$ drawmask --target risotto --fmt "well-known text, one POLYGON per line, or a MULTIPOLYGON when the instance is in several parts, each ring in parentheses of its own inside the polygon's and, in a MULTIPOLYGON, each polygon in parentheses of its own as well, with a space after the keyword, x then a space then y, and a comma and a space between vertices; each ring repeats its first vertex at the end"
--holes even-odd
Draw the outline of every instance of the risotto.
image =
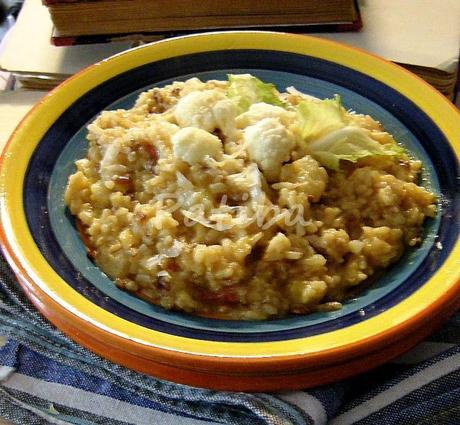
POLYGON ((70 176, 65 194, 65 202, 75 219, 89 256, 120 288, 161 307, 213 318, 255 320, 339 309, 342 301, 399 258, 408 246, 417 246, 422 240, 424 219, 436 214, 435 195, 418 184, 422 163, 411 158, 386 130, 371 117, 345 110, 339 96, 322 100, 302 93, 290 86, 283 94, 250 74, 228 75, 227 81, 191 79, 141 93, 131 110, 103 111, 88 127, 88 150, 86 158, 76 161, 76 172, 70 176))

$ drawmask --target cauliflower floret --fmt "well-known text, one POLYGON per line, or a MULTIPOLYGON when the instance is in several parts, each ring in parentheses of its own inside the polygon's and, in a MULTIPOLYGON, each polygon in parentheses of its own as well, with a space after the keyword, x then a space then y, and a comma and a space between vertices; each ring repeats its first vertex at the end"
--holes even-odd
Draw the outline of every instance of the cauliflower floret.
POLYGON ((276 261, 284 259, 289 251, 291 247, 291 241, 282 233, 280 232, 272 238, 269 243, 266 249, 263 259, 266 261, 276 261))
POLYGON ((175 82, 174 85, 178 85, 179 84, 181 89, 180 93, 182 97, 183 97, 192 92, 201 91, 206 89, 206 83, 203 82, 199 79, 195 77, 189 79, 182 83, 183 82, 175 82))
POLYGON ((117 158, 122 148, 121 140, 116 139, 111 143, 106 143, 101 146, 101 151, 103 155, 100 164, 100 174, 103 181, 107 181, 111 180, 118 174, 124 174, 126 171, 126 167, 122 165, 117 162, 117 158))
POLYGON ((244 142, 249 155, 250 159, 258 164, 266 178, 270 182, 276 181, 279 176, 283 162, 289 160, 291 151, 294 147, 296 142, 293 134, 280 123, 279 119, 273 118, 265 118, 255 124, 246 128, 243 137, 244 142))
POLYGON ((229 136, 234 130, 234 122, 236 114, 236 107, 230 100, 226 99, 225 95, 222 91, 216 90, 205 90, 203 91, 192 92, 180 99, 174 112, 175 119, 181 127, 196 127, 211 132, 218 128, 222 130, 225 135, 229 136))
POLYGON ((313 305, 320 303, 326 294, 328 289, 327 285, 325 281, 318 280, 314 280, 296 281, 296 280, 288 284, 288 294, 291 300, 295 303, 301 305, 313 305))
POLYGON ((219 138, 202 129, 191 127, 186 127, 181 129, 172 136, 173 151, 175 156, 187 162, 191 165, 203 162, 207 156, 217 159, 221 159, 223 152, 222 144, 219 138))
POLYGON ((309 154, 289 164, 287 164, 282 167, 280 177, 280 182, 289 182, 294 184, 298 191, 300 191, 307 195, 311 201, 318 201, 326 188, 328 177, 327 171, 313 158, 309 154))
POLYGON ((212 110, 215 119, 216 127, 222 130, 223 134, 231 138, 234 134, 236 129, 235 127, 236 109, 235 104, 231 100, 227 99, 224 99, 217 102, 214 106, 212 110))
POLYGON ((265 118, 278 118, 283 125, 287 126, 296 118, 296 112, 288 111, 281 107, 261 102, 251 105, 248 111, 241 114, 236 117, 236 124, 237 128, 245 128, 251 125, 253 125, 265 118))

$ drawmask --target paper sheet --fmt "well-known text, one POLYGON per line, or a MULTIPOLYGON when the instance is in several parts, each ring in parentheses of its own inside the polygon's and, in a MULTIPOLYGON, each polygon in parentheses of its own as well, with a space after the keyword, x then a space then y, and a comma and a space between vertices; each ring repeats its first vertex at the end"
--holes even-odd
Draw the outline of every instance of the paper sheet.
POLYGON ((0 57, 0 68, 11 72, 45 74, 71 75, 83 68, 119 52, 131 47, 132 42, 122 42, 61 47, 51 46, 50 41, 53 26, 47 7, 41 4, 41 0, 26 0, 15 26, 8 33, 4 48, 0 57))
POLYGON ((317 34, 318 36, 350 44, 381 56, 391 61, 434 68, 448 72, 453 72, 457 69, 460 49, 460 0, 358 0, 363 20, 363 28, 361 32, 355 33, 337 33, 317 34))

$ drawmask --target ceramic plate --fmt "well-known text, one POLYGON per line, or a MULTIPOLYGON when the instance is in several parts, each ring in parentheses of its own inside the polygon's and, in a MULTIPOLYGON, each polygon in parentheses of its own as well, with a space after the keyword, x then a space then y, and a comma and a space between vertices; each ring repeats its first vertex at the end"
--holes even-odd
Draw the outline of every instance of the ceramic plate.
POLYGON ((2 243, 5 254, 29 297, 50 320, 77 341, 103 356, 134 369, 179 382, 221 389, 256 390, 300 388, 336 380, 375 366, 408 349, 453 312, 460 302, 458 224, 458 161, 460 122, 458 111, 435 90, 405 70, 374 56, 337 43, 305 36, 262 32, 228 32, 197 35, 163 41, 128 51, 88 68, 65 82, 43 99, 21 123, 11 138, 2 157, 1 176, 2 243), (201 79, 226 79, 226 74, 246 72, 273 83, 283 92, 289 85, 320 98, 341 94, 345 107, 374 117, 418 158, 424 162, 424 184, 439 197, 439 212, 435 219, 426 220, 424 244, 407 252, 401 260, 359 296, 346 302, 340 311, 261 322, 238 322, 201 318, 164 310, 118 289, 88 258, 73 221, 63 204, 63 192, 69 175, 74 172, 74 161, 84 156, 86 148, 86 127, 103 109, 130 108, 138 94, 146 89, 195 76, 201 79))

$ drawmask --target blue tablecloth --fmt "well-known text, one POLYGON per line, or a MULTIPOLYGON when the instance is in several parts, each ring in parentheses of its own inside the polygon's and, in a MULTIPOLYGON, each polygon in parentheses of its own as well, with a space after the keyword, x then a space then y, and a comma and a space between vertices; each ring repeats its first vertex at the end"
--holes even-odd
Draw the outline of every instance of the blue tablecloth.
POLYGON ((212 391, 179 385, 140 374, 102 359, 74 343, 42 318, 25 297, 4 260, 0 258, 0 334, 6 337, 7 342, 0 350, 0 416, 14 423, 21 424, 158 424, 166 425, 243 424, 259 425, 322 424, 460 424, 460 313, 455 316, 435 334, 398 360, 357 377, 331 385, 308 390, 279 393, 248 393, 212 391))

